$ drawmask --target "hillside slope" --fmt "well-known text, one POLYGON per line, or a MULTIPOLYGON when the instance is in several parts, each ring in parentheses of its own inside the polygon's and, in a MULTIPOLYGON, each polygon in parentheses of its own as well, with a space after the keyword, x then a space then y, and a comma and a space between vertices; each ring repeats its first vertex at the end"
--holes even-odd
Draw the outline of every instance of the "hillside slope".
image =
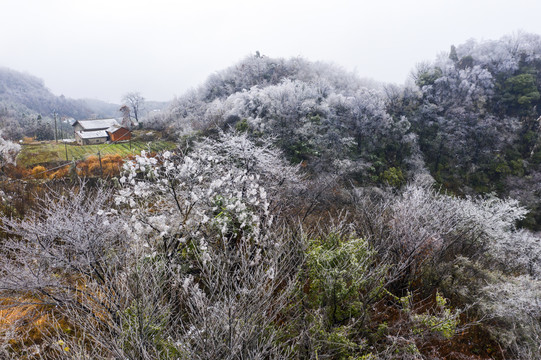
POLYGON ((541 122, 541 37, 530 34, 518 34, 497 40, 478 42, 471 40, 438 57, 435 61, 421 64, 412 71, 412 82, 401 86, 369 82, 332 65, 296 58, 288 59, 274 58, 257 55, 248 57, 235 65, 211 75, 201 87, 177 99, 168 111, 154 116, 152 125, 168 126, 179 135, 189 134, 194 130, 211 131, 216 128, 246 132, 254 138, 269 137, 281 148, 290 161, 303 164, 313 175, 337 175, 358 185, 389 185, 398 187, 420 175, 428 173, 444 188, 460 195, 473 195, 493 193, 518 199, 532 211, 522 224, 533 229, 541 230, 541 122))
POLYGON ((72 117, 77 119, 81 119, 89 116, 91 112, 85 105, 83 101, 70 99, 63 96, 56 96, 50 90, 45 87, 43 80, 31 75, 15 71, 4 67, 0 67, 0 103, 5 107, 16 109, 18 113, 25 112, 30 112, 40 114, 45 117, 55 111, 63 116, 72 117))

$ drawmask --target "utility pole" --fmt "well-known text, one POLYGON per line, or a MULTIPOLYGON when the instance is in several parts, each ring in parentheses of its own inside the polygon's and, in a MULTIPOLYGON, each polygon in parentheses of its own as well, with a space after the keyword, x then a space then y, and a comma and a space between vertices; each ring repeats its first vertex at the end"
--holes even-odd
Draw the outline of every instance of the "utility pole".
POLYGON ((103 171, 101 157, 100 151, 98 151, 98 155, 100 166, 100 172, 103 177, 103 171))
POLYGON ((66 161, 69 161, 68 158, 67 146, 67 142, 63 139, 64 145, 65 145, 65 149, 66 161))
POLYGON ((58 143, 57 128, 57 113, 55 109, 53 112, 53 113, 55 125, 55 142, 58 143))

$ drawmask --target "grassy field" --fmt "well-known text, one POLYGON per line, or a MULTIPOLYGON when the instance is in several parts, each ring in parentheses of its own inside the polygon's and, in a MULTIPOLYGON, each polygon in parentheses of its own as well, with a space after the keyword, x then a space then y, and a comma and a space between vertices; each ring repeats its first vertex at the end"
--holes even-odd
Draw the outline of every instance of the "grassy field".
POLYGON ((98 151, 103 155, 112 154, 117 154, 123 157, 133 154, 139 154, 141 150, 152 151, 160 151, 175 148, 175 143, 164 141, 158 141, 148 142, 135 140, 131 142, 131 150, 129 143, 89 145, 82 146, 74 144, 67 144, 66 146, 62 143, 49 142, 37 144, 25 144, 17 157, 17 165, 25 167, 31 167, 38 164, 52 163, 66 161, 66 149, 67 151, 67 161, 83 159, 91 155, 97 155, 98 151))

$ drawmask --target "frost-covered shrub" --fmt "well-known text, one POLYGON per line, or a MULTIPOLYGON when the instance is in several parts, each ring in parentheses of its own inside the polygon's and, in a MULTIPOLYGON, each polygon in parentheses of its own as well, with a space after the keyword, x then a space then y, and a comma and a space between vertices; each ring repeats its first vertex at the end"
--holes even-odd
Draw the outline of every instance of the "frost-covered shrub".
POLYGON ((21 146, 18 144, 8 140, 6 140, 1 136, 2 132, 0 130, 0 168, 2 168, 8 164, 15 164, 15 160, 17 155, 21 149, 21 146))
POLYGON ((492 196, 474 198, 470 197, 461 198, 436 191, 430 181, 408 184, 400 193, 382 192, 378 197, 370 196, 367 190, 358 189, 354 191, 353 198, 357 208, 357 222, 360 234, 371 241, 382 257, 393 265, 395 286, 402 287, 425 272, 445 272, 445 263, 452 263, 458 256, 480 261, 492 268, 510 272, 521 271, 532 274, 538 271, 539 256, 536 246, 538 239, 530 233, 515 229, 516 222, 525 216, 526 211, 516 200, 499 198, 492 196), (505 255, 515 254, 512 259, 505 255))
MULTIPOLYGON (((540 358, 538 344, 541 326, 539 322, 539 289, 540 237, 528 231, 516 229, 516 223, 526 215, 527 211, 515 199, 500 199, 494 196, 474 198, 460 198, 440 193, 427 186, 408 185, 401 195, 391 197, 381 214, 388 228, 380 238, 384 240, 380 253, 385 254, 396 266, 396 276, 419 280, 424 278, 427 282, 425 286, 437 286, 458 305, 470 307, 477 317, 484 319, 483 326, 505 349, 518 358, 540 358)), ((431 320, 425 317, 417 317, 417 320, 431 320)))
MULTIPOLYGON (((387 290, 397 293, 410 289, 413 280, 425 291, 439 291, 452 300, 453 306, 468 309, 467 314, 473 318, 482 319, 482 328, 494 337, 509 354, 522 359, 536 359, 540 356, 538 346, 541 326, 539 322, 539 235, 516 228, 516 223, 528 213, 515 199, 500 199, 494 196, 460 198, 436 191, 429 182, 408 184, 400 193, 379 192, 377 196, 369 196, 367 190, 357 190, 354 196, 358 211, 356 223, 360 234, 369 240, 380 256, 389 266, 387 290)), ((409 329, 419 326, 433 327, 444 335, 457 324, 456 320, 448 322, 449 327, 442 328, 434 327, 440 317, 452 319, 451 313, 444 311, 437 314, 418 314, 410 319, 412 324, 404 326, 409 329)))
MULTIPOLYGON (((232 233, 244 232, 244 240, 250 239, 257 242, 262 237, 267 236, 261 230, 268 224, 272 224, 273 215, 269 213, 271 206, 279 204, 280 196, 287 196, 287 189, 298 188, 299 180, 296 168, 289 166, 280 158, 278 153, 267 145, 256 146, 244 135, 223 134, 220 141, 206 140, 197 144, 191 152, 185 155, 178 155, 167 152, 157 157, 151 157, 144 152, 134 160, 125 164, 125 174, 119 180, 123 186, 116 197, 117 205, 126 204, 132 209, 133 219, 136 225, 130 230, 136 237, 149 242, 154 238, 147 235, 155 232, 161 237, 176 237, 182 244, 191 239, 197 239, 205 243, 209 240, 202 236, 202 225, 217 231, 222 240, 233 241, 232 233), (282 195, 277 194, 279 189, 282 195)), ((151 243, 147 243, 151 249, 155 246, 151 243)))
POLYGON ((339 358, 362 355, 366 351, 365 347, 367 339, 358 336, 358 330, 367 325, 373 304, 378 300, 383 288, 386 270, 384 266, 376 266, 376 253, 367 241, 352 234, 348 235, 341 229, 337 228, 329 234, 309 241, 306 259, 306 270, 304 287, 307 317, 311 323, 308 327, 310 333, 309 342, 311 355, 328 356, 339 358))
MULTIPOLYGON (((94 190, 86 188, 85 184, 80 184, 80 188, 51 193, 41 201, 37 210, 23 219, 2 217, 2 229, 7 235, 0 251, 0 288, 5 301, 1 304, 8 309, 33 305, 47 323, 39 329, 40 322, 30 316, 26 323, 13 323, 16 332, 33 331, 39 333, 32 338, 37 351, 54 349, 47 346, 47 342, 55 342, 59 337, 70 338, 69 348, 85 347, 90 342, 96 342, 90 356, 110 356, 119 350, 115 334, 123 322, 119 313, 128 295, 125 288, 124 276, 131 263, 134 252, 123 229, 124 223, 123 217, 116 210, 111 208, 109 190, 101 189, 94 190)), ((5 339, 1 338, 0 342, 18 347, 18 342, 29 341, 23 336, 5 339)), ((49 355, 54 358, 69 357, 75 354, 61 351, 59 355, 49 355)))
POLYGON ((144 153, 125 165, 126 174, 119 180, 122 186, 116 197, 116 204, 128 208, 132 215, 127 232, 144 250, 144 257, 163 274, 163 283, 173 300, 171 318, 175 319, 177 330, 170 343, 179 352, 189 354, 193 358, 279 357, 283 355, 284 348, 274 345, 275 333, 273 322, 283 307, 298 266, 299 256, 296 242, 278 223, 280 199, 288 194, 288 189, 296 189, 300 182, 296 168, 286 165, 278 152, 267 145, 255 146, 245 135, 223 134, 218 141, 208 140, 196 144, 189 153, 180 155, 166 152, 155 158, 144 153))
POLYGON ((500 281, 490 283, 482 288, 483 297, 480 301, 481 311, 487 316, 491 316, 494 323, 490 328, 493 333, 502 343, 505 347, 513 350, 519 358, 537 359, 541 357, 539 346, 541 339, 541 325, 538 321, 541 317, 541 282, 526 275, 516 277, 508 276, 500 278, 500 281))
POLYGON ((287 358, 288 344, 275 344, 278 315, 287 304, 302 257, 300 239, 285 228, 280 218, 280 212, 302 185, 296 168, 286 165, 278 152, 266 144, 257 147, 243 135, 227 134, 218 141, 208 140, 195 144, 189 153, 181 155, 167 152, 155 157, 145 153, 125 163, 125 171, 111 197, 111 189, 92 192, 85 187, 49 198, 39 213, 24 220, 2 218, 3 230, 13 235, 3 243, 0 268, 2 295, 9 294, 13 301, 32 301, 45 306, 53 306, 60 319, 69 319, 43 336, 47 343, 55 344, 53 358, 137 358, 141 359, 172 358, 287 358))
POLYGON ((458 302, 471 304, 470 314, 481 321, 481 327, 506 350, 506 358, 515 359, 540 359, 539 340, 541 336, 541 326, 539 319, 541 308, 539 303, 541 282, 529 275, 505 274, 498 270, 492 269, 490 265, 464 258, 458 258, 445 276, 442 285, 445 289, 458 302))

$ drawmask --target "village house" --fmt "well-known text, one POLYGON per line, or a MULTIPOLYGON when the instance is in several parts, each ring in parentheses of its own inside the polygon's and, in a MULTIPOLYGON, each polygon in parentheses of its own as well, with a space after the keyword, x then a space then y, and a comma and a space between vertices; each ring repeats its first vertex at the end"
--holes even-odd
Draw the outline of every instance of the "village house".
POLYGON ((75 121, 72 125, 74 130, 76 142, 80 145, 101 144, 108 142, 113 142, 129 140, 131 139, 131 132, 126 128, 122 126, 114 119, 100 119, 96 120, 81 120, 75 121))
POLYGON ((112 126, 106 130, 109 136, 109 140, 113 142, 122 141, 131 139, 131 133, 129 129, 120 125, 114 125, 112 126))

